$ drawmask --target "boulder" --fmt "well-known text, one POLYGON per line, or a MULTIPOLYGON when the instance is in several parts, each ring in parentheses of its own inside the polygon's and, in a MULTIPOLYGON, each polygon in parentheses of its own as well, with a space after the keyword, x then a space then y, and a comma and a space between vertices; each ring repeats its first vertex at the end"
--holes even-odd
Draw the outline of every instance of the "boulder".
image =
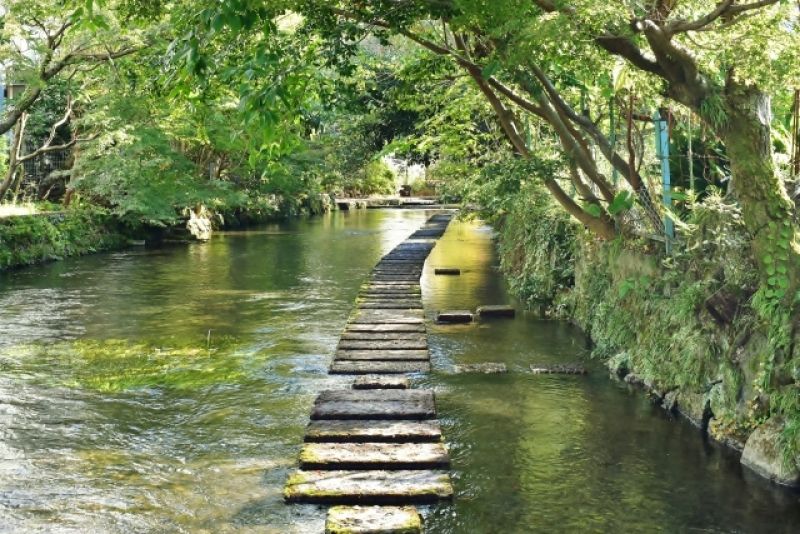
POLYGON ((204 214, 197 215, 194 211, 190 211, 190 217, 186 224, 186 228, 191 235, 196 239, 200 241, 206 241, 210 239, 212 234, 212 224, 210 219, 204 214))
POLYGON ((710 414, 710 409, 708 401, 703 394, 685 390, 679 392, 676 400, 678 412, 699 428, 705 430, 707 425, 710 414))
POLYGON ((793 487, 800 487, 800 468, 796 457, 786 463, 779 445, 780 436, 784 426, 783 421, 774 416, 758 427, 747 439, 741 459, 741 463, 748 468, 778 484, 793 487))

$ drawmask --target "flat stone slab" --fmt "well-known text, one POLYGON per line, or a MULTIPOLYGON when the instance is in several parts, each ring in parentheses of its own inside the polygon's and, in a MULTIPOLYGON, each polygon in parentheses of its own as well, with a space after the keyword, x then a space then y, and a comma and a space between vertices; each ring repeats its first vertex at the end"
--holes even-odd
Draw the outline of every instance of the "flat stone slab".
POLYGON ((442 323, 468 323, 473 321, 473 315, 471 311, 467 310, 451 310, 447 311, 439 311, 436 316, 436 321, 442 323))
POLYGON ((359 303, 359 308, 364 309, 422 309, 423 307, 420 301, 414 301, 394 299, 387 299, 389 300, 374 301, 376 300, 363 301, 359 303))
POLYGON ((335 506, 328 510, 325 529, 325 534, 422 534, 422 522, 419 514, 413 506, 398 507, 382 506, 335 506))
POLYGON ((299 461, 301 469, 307 470, 324 469, 350 470, 355 469, 436 469, 449 467, 449 458, 446 448, 440 443, 305 443, 301 451, 299 461))
POLYGON ((310 422, 306 429, 305 442, 401 442, 405 443, 428 442, 438 442, 441 438, 441 429, 438 421, 349 420, 319 420, 310 422))
POLYGON ((391 401, 421 401, 433 403, 434 397, 434 393, 431 389, 384 390, 367 390, 337 389, 335 390, 327 390, 320 392, 315 401, 315 404, 336 401, 370 402, 371 403, 391 401))
POLYGON ((318 397, 312 410, 311 420, 328 419, 402 419, 419 420, 435 418, 435 409, 433 392, 429 390, 339 390, 322 392, 318 397))
POLYGON ((409 379, 405 376, 385 376, 375 374, 377 375, 365 375, 356 377, 352 385, 352 389, 408 389, 409 385, 409 379))
POLYGON ((530 367, 532 374, 559 374, 580 375, 587 374, 586 368, 579 364, 554 364, 546 365, 532 364, 530 367))
POLYGON ((329 370, 329 374, 361 374, 384 373, 389 374, 412 373, 421 373, 430 372, 431 367, 429 361, 384 361, 386 360, 374 361, 337 360, 333 362, 329 370))
POLYGON ((506 305, 485 305, 477 308, 476 312, 481 317, 515 317, 515 310, 512 306, 506 305))
POLYGON ((507 372, 507 367, 505 363, 498 363, 489 362, 485 363, 459 364, 454 366, 454 372, 458 374, 474 373, 491 374, 499 374, 507 372))
POLYGON ((392 339, 388 340, 374 340, 370 341, 348 340, 341 340, 338 346, 339 350, 423 350, 427 350, 428 346, 427 339, 419 339, 415 340, 411 339, 392 339))
POLYGON ((428 361, 430 357, 428 350, 410 350, 396 349, 374 350, 362 350, 355 349, 351 350, 338 350, 335 355, 335 361, 400 361, 428 361))
POLYGON ((366 333, 371 332, 384 332, 423 333, 427 330, 423 324, 371 324, 365 323, 361 324, 355 323, 353 324, 348 324, 346 328, 346 333, 351 333, 362 332, 366 333))
POLYGON ((378 504, 413 503, 430 503, 453 498, 453 489, 449 475, 446 471, 430 470, 404 470, 396 471, 374 470, 359 470, 357 471, 296 471, 288 477, 284 490, 284 499, 288 502, 295 502, 331 504, 378 504))
POLYGON ((458 268, 449 268, 446 267, 442 268, 434 268, 434 275, 460 275, 462 271, 458 268))
POLYGON ((375 324, 384 323, 395 324, 399 323, 414 324, 424 324, 424 318, 422 310, 371 310, 360 309, 355 312, 351 318, 350 323, 371 323, 375 324))
POLYGON ((374 340, 398 340, 402 339, 420 341, 426 341, 427 337, 424 332, 399 332, 395 331, 359 332, 353 332, 349 330, 343 333, 340 339, 345 340, 376 341, 374 340))
POLYGON ((361 286, 367 288, 400 289, 420 289, 421 287, 418 282, 400 282, 387 281, 383 282, 377 282, 367 283, 361 286))

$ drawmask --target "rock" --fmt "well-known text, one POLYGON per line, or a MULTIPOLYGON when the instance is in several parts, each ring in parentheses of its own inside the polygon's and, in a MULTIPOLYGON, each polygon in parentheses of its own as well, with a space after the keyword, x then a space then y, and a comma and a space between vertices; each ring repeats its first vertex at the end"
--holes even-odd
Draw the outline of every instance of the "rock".
POLYGON ((326 534, 420 534, 422 530, 421 518, 414 507, 399 507, 377 506, 361 507, 336 506, 329 509, 326 524, 326 534))
POLYGON ((800 468, 796 457, 787 464, 784 460, 779 444, 780 436, 784 426, 783 421, 774 416, 756 429, 747 439, 741 459, 742 464, 762 476, 778 484, 793 487, 800 487, 800 468))
POLYGON ((506 305, 485 305, 478 307, 476 311, 478 316, 483 317, 515 317, 515 310, 512 306, 506 305))
POLYGON ((695 425, 703 430, 707 429, 708 421, 710 417, 710 409, 708 401, 702 393, 683 390, 678 393, 677 404, 677 411, 695 425))
POLYGON ((623 380, 627 383, 631 385, 635 385, 640 386, 644 384, 644 380, 634 373, 630 373, 625 376, 623 380))
POLYGON ((374 470, 360 470, 356 471, 296 471, 288 477, 284 491, 285 502, 326 503, 395 503, 399 502, 432 503, 440 500, 453 498, 453 488, 447 471, 431 470, 406 470, 396 471, 374 470))
POLYGON ((363 375, 355 378, 352 387, 354 389, 408 389, 410 384, 407 377, 394 375, 387 376, 376 374, 372 375, 363 375))
POLYGON ((664 409, 670 412, 674 412, 677 410, 678 400, 678 390, 673 390, 666 393, 663 397, 662 405, 664 409))
POLYGON ((468 323, 473 321, 473 314, 468 310, 451 310, 449 311, 441 311, 437 313, 436 321, 440 323, 468 323))
POLYGON ((186 224, 186 228, 191 235, 196 239, 200 241, 205 241, 210 240, 213 231, 211 222, 209 218, 203 214, 197 215, 194 211, 190 211, 190 217, 186 224))
POLYGON ((429 372, 431 367, 429 361, 357 361, 337 360, 332 363, 329 373, 334 374, 361 374, 384 373, 418 373, 429 372))
POLYGON ((299 462, 302 470, 331 470, 376 469, 394 470, 411 469, 436 469, 449 467, 449 456, 444 446, 440 443, 340 443, 306 443, 301 450, 299 462))
POLYGON ((530 368, 533 374, 569 374, 574 375, 583 374, 587 374, 587 370, 582 366, 578 364, 565 364, 543 365, 532 364, 530 368))
POLYGON ((505 363, 496 363, 488 362, 486 363, 460 364, 454 365, 454 371, 456 374, 471 373, 494 374, 507 373, 507 368, 505 363))
POLYGON ((618 376, 618 377, 623 378, 630 372, 630 358, 627 352, 622 352, 613 356, 607 360, 606 365, 610 371, 618 376))
POLYGON ((305 442, 373 442, 400 442, 404 443, 437 442, 441 440, 441 430, 438 421, 368 420, 312 420, 307 427, 305 437, 305 442))

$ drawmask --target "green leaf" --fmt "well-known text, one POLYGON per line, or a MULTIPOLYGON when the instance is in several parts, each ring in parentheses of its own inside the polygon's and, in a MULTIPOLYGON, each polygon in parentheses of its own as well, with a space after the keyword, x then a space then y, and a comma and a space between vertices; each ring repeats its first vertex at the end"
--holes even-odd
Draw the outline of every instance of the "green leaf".
POLYGON ((615 195, 613 201, 609 204, 608 209, 609 214, 613 216, 630 209, 633 205, 633 194, 629 191, 621 191, 615 195))
POLYGON ((601 217, 602 213, 602 210, 600 206, 596 204, 589 204, 584 207, 586 212, 592 216, 597 218, 601 217))
POLYGON ((485 79, 491 78, 500 68, 501 66, 500 62, 496 60, 491 60, 483 69, 481 73, 482 77, 485 79))

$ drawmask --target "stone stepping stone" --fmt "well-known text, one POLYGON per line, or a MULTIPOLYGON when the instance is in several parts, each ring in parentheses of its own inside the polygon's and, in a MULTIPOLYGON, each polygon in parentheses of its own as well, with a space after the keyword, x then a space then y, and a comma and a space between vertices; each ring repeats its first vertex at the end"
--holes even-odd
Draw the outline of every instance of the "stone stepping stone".
POLYGON ((407 309, 422 309, 423 307, 421 301, 413 301, 394 299, 389 299, 381 301, 363 301, 358 304, 361 309, 398 309, 402 310, 407 309))
POLYGON ((544 365, 532 364, 530 368, 533 374, 557 374, 580 375, 587 374, 586 368, 579 364, 562 364, 544 365))
POLYGON ((404 282, 386 281, 381 282, 369 282, 361 286, 364 287, 371 288, 388 289, 420 289, 420 285, 418 281, 414 282, 404 282))
POLYGON ((371 341, 341 340, 338 346, 339 350, 395 350, 426 350, 428 347, 427 340, 402 340, 375 340, 371 341))
POLYGON ((419 514, 413 506, 398 507, 382 506, 353 507, 347 506, 337 506, 329 508, 325 528, 325 534, 422 534, 422 522, 419 514))
MULTIPOLYGON (((311 420, 328 419, 342 420, 351 419, 421 420, 435 418, 435 411, 432 403, 424 400, 395 400, 379 402, 344 401, 331 401, 318 404, 312 409, 311 420)), ((357 390, 361 391, 405 391, 403 390, 357 390)))
POLYGON ((336 360, 332 364, 329 370, 329 374, 363 374, 384 373, 389 374, 412 373, 425 373, 430 372, 431 367, 429 361, 391 361, 381 360, 367 361, 345 360, 336 360))
POLYGON ((427 389, 387 390, 365 390, 343 389, 337 389, 333 390, 325 390, 319 393, 315 400, 315 404, 319 404, 336 401, 375 403, 394 401, 410 401, 429 402, 432 404, 435 396, 433 390, 427 389))
POLYGON ((299 460, 300 468, 306 470, 340 470, 371 469, 391 470, 410 469, 435 469, 448 468, 450 463, 447 451, 441 443, 305 443, 301 450, 299 460))
POLYGON ((341 335, 340 340, 347 340, 369 341, 382 340, 399 340, 401 339, 419 341, 426 341, 427 337, 424 332, 379 332, 353 332, 348 329, 341 335))
POLYGON ((488 363, 458 364, 454 366, 454 372, 458 374, 474 373, 491 374, 499 374, 507 372, 507 367, 505 363, 493 363, 488 363))
POLYGON ((401 442, 406 443, 429 442, 438 442, 441 438, 441 429, 438 421, 409 421, 377 420, 321 420, 310 422, 306 429, 305 442, 401 442))
POLYGON ((409 379, 405 376, 362 375, 356 378, 353 383, 352 388, 355 389, 408 389, 409 385, 409 379))
POLYGON ((424 324, 424 320, 421 310, 386 310, 369 309, 365 310, 358 310, 355 315, 351 318, 350 323, 361 324, 424 324))
POLYGON ((453 498, 453 489, 449 475, 446 471, 430 470, 404 470, 396 471, 374 470, 363 470, 359 471, 296 471, 289 476, 284 491, 284 498, 286 502, 333 504, 382 504, 405 503, 430 503, 453 498))
POLYGON ((384 300, 391 299, 410 300, 412 299, 418 302, 421 300, 421 293, 416 291, 400 290, 396 291, 386 290, 376 291, 371 290, 360 292, 358 296, 359 298, 367 300, 384 300))
POLYGON ((437 313, 436 321, 440 323, 467 323, 472 322, 473 318, 472 312, 468 310, 452 310, 448 311, 441 311, 437 313))
POLYGON ((372 281, 381 282, 389 282, 412 283, 418 283, 420 276, 416 275, 409 275, 411 276, 401 275, 378 274, 370 276, 372 281))
POLYGON ((437 275, 460 275, 462 271, 458 268, 435 268, 434 270, 434 274, 437 275))
POLYGON ((346 326, 346 332, 350 333, 365 332, 363 333, 380 332, 400 332, 423 333, 427 330, 423 324, 383 324, 351 323, 346 326))
POLYGON ((476 308, 477 315, 481 317, 515 317, 515 310, 512 306, 506 305, 486 305, 476 308))
POLYGON ((334 361, 428 361, 430 358, 428 350, 408 350, 398 349, 376 350, 337 350, 334 361))

